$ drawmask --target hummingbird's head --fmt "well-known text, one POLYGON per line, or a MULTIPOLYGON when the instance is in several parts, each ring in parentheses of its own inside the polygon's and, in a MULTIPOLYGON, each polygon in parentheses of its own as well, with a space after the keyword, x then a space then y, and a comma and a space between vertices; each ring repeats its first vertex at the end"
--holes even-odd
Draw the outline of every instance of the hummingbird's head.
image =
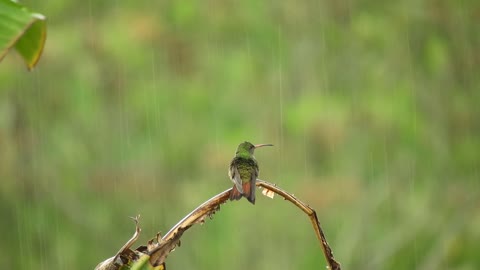
POLYGON ((273 144, 260 144, 254 145, 251 143, 246 141, 240 144, 239 145, 236 152, 236 155, 245 156, 251 156, 254 154, 254 150, 257 148, 265 146, 273 146, 273 144))

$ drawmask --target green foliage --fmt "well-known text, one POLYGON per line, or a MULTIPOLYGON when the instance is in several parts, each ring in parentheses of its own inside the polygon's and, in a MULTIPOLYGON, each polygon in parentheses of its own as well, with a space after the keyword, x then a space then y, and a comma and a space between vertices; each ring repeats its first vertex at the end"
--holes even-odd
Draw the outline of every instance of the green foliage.
POLYGON ((28 69, 32 69, 38 61, 42 53, 46 37, 46 28, 45 17, 42 15, 37 13, 33 13, 23 6, 11 0, 0 0, 0 61, 4 58, 10 48, 14 47, 23 58, 25 61, 28 69))
MULTIPOLYGON (((261 178, 278 184, 305 200, 317 213, 336 257, 348 269, 478 269, 480 264, 476 251, 480 249, 479 177, 480 159, 480 94, 479 59, 478 1, 347 1, 214 1, 192 4, 187 1, 27 1, 23 3, 35 10, 40 10, 49 17, 49 36, 40 67, 27 75, 17 59, 7 56, 0 65, 0 228, 6 233, 0 244, 0 264, 7 269, 90 269, 116 251, 131 232, 130 216, 142 214, 142 238, 167 230, 203 200, 231 186, 226 170, 239 142, 274 143, 274 148, 256 153, 261 178)), ((245 200, 225 205, 213 220, 186 233, 181 246, 168 257, 168 269, 313 269, 324 263, 308 221, 292 207, 286 207, 282 200, 270 200, 259 195, 254 207, 245 200)))

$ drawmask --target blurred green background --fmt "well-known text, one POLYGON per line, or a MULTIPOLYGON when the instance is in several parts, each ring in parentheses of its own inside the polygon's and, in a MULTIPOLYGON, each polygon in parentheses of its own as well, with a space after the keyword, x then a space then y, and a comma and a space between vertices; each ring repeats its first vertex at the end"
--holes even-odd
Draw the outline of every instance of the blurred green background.
MULTIPOLYGON (((261 166, 260 178, 275 183, 296 195, 316 210, 335 255, 345 269, 480 269, 480 228, 480 73, 480 1, 213 1, 28 1, 23 3, 48 17, 48 35, 45 52, 36 69, 28 74, 19 56, 11 52, 0 65, 0 251, 0 265, 6 269, 92 269, 100 262, 113 255, 134 232, 134 223, 127 217, 140 214, 143 232, 138 244, 143 244, 158 231, 166 232, 185 215, 211 196, 232 186, 227 177, 227 167, 239 142, 274 143, 275 147, 258 150, 256 156, 261 166)), ((254 207, 245 200, 223 205, 222 210, 204 225, 194 227, 182 237, 182 245, 167 258, 168 269, 323 269, 326 264, 307 217, 282 199, 259 196, 254 207)))

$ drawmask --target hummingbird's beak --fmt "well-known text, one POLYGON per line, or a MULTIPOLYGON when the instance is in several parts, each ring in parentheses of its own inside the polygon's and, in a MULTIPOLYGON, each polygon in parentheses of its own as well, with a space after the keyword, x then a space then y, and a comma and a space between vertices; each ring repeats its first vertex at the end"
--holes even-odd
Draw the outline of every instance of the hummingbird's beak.
POLYGON ((256 148, 258 148, 266 146, 273 146, 273 144, 258 144, 253 146, 256 148))

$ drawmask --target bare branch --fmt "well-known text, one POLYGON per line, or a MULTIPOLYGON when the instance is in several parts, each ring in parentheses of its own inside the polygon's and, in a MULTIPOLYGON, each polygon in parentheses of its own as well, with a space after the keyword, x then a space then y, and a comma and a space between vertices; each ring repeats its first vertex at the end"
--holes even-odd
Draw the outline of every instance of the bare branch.
MULTIPOLYGON (((108 259, 98 265, 95 270, 113 270, 118 269, 123 265, 141 258, 148 258, 143 255, 149 255, 148 259, 153 267, 161 267, 158 269, 165 269, 165 261, 168 255, 178 246, 180 246, 180 239, 184 232, 195 224, 204 223, 206 218, 211 216, 220 210, 220 205, 227 201, 232 190, 231 188, 218 194, 205 202, 190 213, 179 222, 162 238, 159 233, 152 240, 148 241, 147 246, 140 246, 134 252, 130 248, 133 243, 138 239, 140 231, 138 224, 138 216, 134 218, 136 225, 136 231, 132 237, 120 250, 115 256, 108 259)), ((334 258, 333 253, 328 244, 319 222, 315 211, 307 205, 294 196, 272 184, 257 178, 256 186, 260 186, 266 190, 265 194, 272 198, 273 192, 294 204, 309 216, 316 235, 320 242, 322 250, 328 264, 328 269, 333 270, 340 270, 341 266, 334 258)))
MULTIPOLYGON (((232 189, 228 189, 208 200, 190 213, 174 226, 161 240, 158 246, 153 249, 149 253, 151 257, 150 261, 154 267, 155 266, 164 262, 167 256, 180 242, 180 238, 184 232, 190 228, 193 224, 202 223, 204 222, 206 217, 211 217, 214 213, 220 209, 220 205, 226 202, 232 189)), ((330 270, 340 270, 341 268, 340 264, 334 259, 333 253, 327 242, 324 234, 319 222, 315 211, 307 205, 289 193, 279 188, 275 185, 259 179, 257 179, 256 185, 264 188, 277 194, 295 205, 308 215, 320 244, 330 270)))

